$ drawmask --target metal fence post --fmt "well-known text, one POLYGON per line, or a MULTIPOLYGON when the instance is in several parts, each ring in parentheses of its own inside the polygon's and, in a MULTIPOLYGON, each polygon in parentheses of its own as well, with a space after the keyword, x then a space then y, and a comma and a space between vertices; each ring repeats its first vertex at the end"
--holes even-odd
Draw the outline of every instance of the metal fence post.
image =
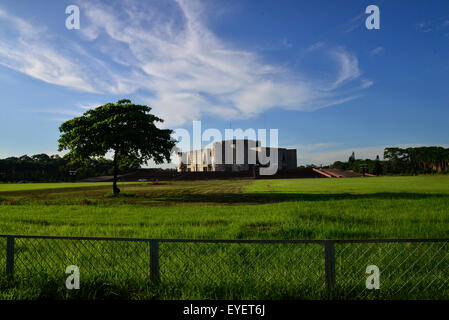
POLYGON ((335 258, 334 241, 329 240, 325 240, 324 243, 324 247, 325 269, 325 274, 328 292, 329 293, 331 294, 334 290, 336 285, 335 266, 335 258))
POLYGON ((7 237, 6 256, 6 274, 8 277, 12 277, 14 273, 14 237, 10 236, 7 237))
POLYGON ((160 280, 159 269, 159 242, 156 240, 150 240, 150 279, 153 284, 158 284, 160 280))

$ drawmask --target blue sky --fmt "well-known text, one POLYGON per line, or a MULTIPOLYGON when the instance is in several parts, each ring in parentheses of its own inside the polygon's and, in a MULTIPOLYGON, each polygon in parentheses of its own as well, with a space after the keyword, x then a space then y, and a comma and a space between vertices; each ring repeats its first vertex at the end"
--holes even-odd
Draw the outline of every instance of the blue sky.
POLYGON ((202 120, 202 128, 279 128, 279 145, 298 148, 299 163, 324 164, 347 159, 353 150, 358 157, 376 157, 387 146, 449 145, 449 1, 268 1, 264 0, 214 1, 183 0, 145 1, 45 1, 3 0, 0 4, 0 157, 57 152, 58 126, 64 121, 82 113, 88 108, 125 98, 153 107, 154 113, 166 120, 164 126, 171 128, 191 128, 193 120, 202 120), (375 3, 380 9, 380 30, 368 30, 365 26, 365 7, 375 3), (67 30, 65 8, 72 4, 79 5, 81 30, 67 30))

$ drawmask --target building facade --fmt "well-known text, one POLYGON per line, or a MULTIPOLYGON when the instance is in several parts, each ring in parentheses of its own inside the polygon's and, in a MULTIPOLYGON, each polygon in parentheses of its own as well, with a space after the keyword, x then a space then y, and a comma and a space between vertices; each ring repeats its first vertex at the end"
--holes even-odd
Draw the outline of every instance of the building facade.
POLYGON ((297 153, 296 149, 277 148, 261 147, 260 141, 244 139, 236 139, 232 140, 227 140, 213 143, 211 147, 202 149, 178 153, 178 172, 196 172, 219 171, 244 171, 253 170, 254 168, 263 167, 270 165, 274 165, 279 169, 289 169, 297 167, 297 153))

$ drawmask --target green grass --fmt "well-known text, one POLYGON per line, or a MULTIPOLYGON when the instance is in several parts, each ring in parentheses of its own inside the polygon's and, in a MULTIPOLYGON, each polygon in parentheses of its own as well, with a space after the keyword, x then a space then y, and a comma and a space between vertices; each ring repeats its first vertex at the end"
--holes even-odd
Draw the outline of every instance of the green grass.
POLYGON ((444 175, 428 176, 401 176, 362 178, 332 179, 308 179, 258 180, 245 188, 245 192, 280 193, 311 194, 348 194, 356 195, 381 193, 392 193, 392 196, 396 196, 401 197, 401 194, 427 194, 432 193, 449 195, 449 176, 444 175))
MULTIPOLYGON (((0 184, 0 193, 4 192, 19 191, 37 190, 54 189, 80 188, 88 187, 109 186, 112 184, 111 183, 103 182, 94 183, 90 182, 82 183, 78 182, 76 183, 25 183, 21 184, 9 183, 4 183, 0 184)), ((134 182, 121 182, 120 185, 133 184, 137 184, 134 182)))
MULTIPOLYGON (((123 192, 121 196, 111 196, 111 184, 42 184, 39 190, 39 184, 0 185, 0 234, 17 234, 162 238, 243 239, 337 239, 386 238, 449 238, 449 176, 416 176, 337 179, 241 180, 211 181, 177 181, 164 184, 133 183, 119 185, 123 192)), ((137 279, 128 279, 135 289, 123 290, 123 284, 117 278, 112 282, 91 277, 83 292, 71 293, 72 298, 86 297, 159 298, 249 298, 298 298, 309 291, 286 285, 294 281, 288 277, 271 284, 272 291, 259 287, 250 276, 252 270, 245 270, 244 284, 231 277, 213 284, 198 282, 202 277, 190 273, 182 279, 172 279, 157 290, 144 285, 137 279), (103 283, 102 287, 92 294, 95 283, 103 283), (104 282, 111 284, 104 288, 104 282)), ((31 291, 24 291, 15 285, 0 282, 0 298, 19 297, 45 297, 68 298, 64 289, 53 290, 50 284, 42 288, 39 284, 31 291)), ((212 253, 204 248, 199 253, 198 259, 179 265, 173 264, 171 273, 176 275, 176 270, 192 270, 210 260, 212 253)), ((240 251, 219 258, 222 274, 232 274, 245 263, 236 259, 240 251)), ((272 256, 273 261, 280 261, 284 255, 279 254, 272 256)), ((227 248, 223 247, 212 252, 217 255, 227 248)), ((36 250, 47 250, 36 244, 36 250)), ((165 268, 169 268, 172 262, 167 261, 165 268)), ((418 263, 416 271, 422 272, 418 263)), ((23 251, 28 247, 23 243, 23 251)), ((117 257, 110 261, 120 261, 117 257)))
POLYGON ((347 238, 449 237, 449 176, 419 176, 415 177, 383 177, 375 178, 282 180, 173 182, 161 185, 143 184, 132 184, 121 186, 123 193, 120 197, 111 196, 110 184, 75 188, 70 184, 65 188, 50 188, 39 190, 27 190, 0 192, 0 198, 4 198, 0 207, 0 233, 62 235, 189 238, 234 239, 312 239, 347 238))

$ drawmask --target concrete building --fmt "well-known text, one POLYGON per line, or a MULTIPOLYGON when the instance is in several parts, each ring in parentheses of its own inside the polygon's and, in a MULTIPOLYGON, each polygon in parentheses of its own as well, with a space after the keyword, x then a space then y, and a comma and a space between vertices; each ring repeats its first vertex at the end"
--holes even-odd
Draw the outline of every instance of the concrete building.
POLYGON ((289 169, 297 167, 297 153, 296 149, 277 148, 271 148, 261 147, 260 141, 244 139, 235 139, 217 142, 214 142, 210 148, 207 148, 178 153, 178 172, 193 172, 216 171, 247 171, 259 167, 264 167, 270 165, 274 162, 278 169, 289 169))

